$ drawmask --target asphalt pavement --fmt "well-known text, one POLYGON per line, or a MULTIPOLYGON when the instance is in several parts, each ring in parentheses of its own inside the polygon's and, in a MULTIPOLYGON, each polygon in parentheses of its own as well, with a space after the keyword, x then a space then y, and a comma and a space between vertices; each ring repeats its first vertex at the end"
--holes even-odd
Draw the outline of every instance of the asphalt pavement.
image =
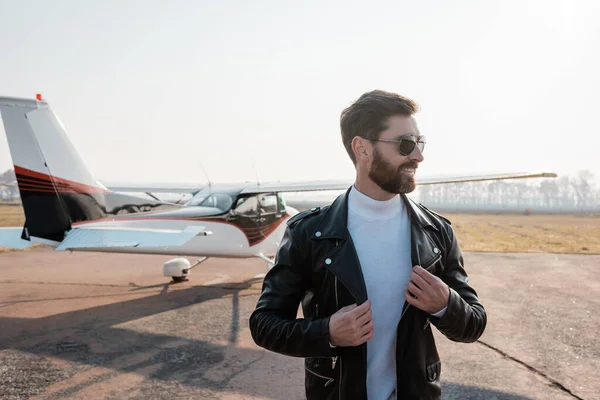
MULTIPOLYGON (((265 270, 264 260, 211 259, 192 271, 189 281, 172 285, 162 274, 162 264, 170 257, 158 256, 55 252, 47 249, 0 254, 0 399, 170 399, 174 398, 229 399, 304 399, 304 361, 265 351, 253 343, 248 328, 248 320, 259 294, 262 280, 254 277, 265 270)), ((465 261, 470 278, 488 312, 488 327, 477 343, 463 344, 451 342, 434 329, 442 362, 443 399, 600 399, 600 276, 600 256, 536 254, 465 253, 465 261)))

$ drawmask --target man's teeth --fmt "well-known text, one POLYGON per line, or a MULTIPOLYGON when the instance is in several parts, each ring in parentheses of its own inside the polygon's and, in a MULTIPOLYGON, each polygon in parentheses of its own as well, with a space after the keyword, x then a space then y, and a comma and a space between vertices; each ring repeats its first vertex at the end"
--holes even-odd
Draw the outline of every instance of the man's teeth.
POLYGON ((415 169, 407 168, 405 168, 401 170, 404 172, 413 173, 415 172, 415 169))

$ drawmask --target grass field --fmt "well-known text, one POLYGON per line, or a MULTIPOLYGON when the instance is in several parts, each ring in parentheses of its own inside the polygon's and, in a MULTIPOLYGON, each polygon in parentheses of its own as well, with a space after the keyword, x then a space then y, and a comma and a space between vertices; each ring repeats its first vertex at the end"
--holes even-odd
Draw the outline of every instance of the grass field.
MULTIPOLYGON (((445 216, 451 221, 456 233, 460 247, 464 251, 497 252, 536 252, 586 254, 600 254, 600 216, 566 215, 532 215, 528 216, 512 214, 446 214, 445 216)), ((23 226, 24 218, 22 209, 17 206, 0 205, 0 226, 23 226)))
POLYGON ((456 233, 460 247, 465 251, 496 252, 530 252, 588 254, 600 254, 600 216, 570 215, 531 215, 527 216, 514 214, 447 214, 446 217, 451 221, 456 233))
POLYGON ((0 205, 0 227, 12 226, 13 227, 19 226, 23 226, 24 221, 24 217, 23 210, 17 203, 4 203, 0 205))

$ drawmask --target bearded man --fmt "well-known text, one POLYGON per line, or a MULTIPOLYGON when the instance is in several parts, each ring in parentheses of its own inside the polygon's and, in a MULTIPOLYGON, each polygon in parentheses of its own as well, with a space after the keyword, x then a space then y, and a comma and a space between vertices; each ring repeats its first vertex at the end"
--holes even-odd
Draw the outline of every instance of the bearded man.
POLYGON ((377 400, 441 398, 441 364, 431 328, 432 324, 449 339, 458 342, 475 342, 484 332, 487 321, 486 313, 473 288, 469 285, 462 254, 449 220, 405 196, 416 188, 415 173, 423 158, 425 138, 419 131, 414 115, 419 107, 413 100, 397 94, 376 90, 364 94, 340 115, 342 142, 356 168, 355 183, 330 205, 305 211, 290 218, 272 268, 265 277, 260 297, 249 321, 253 339, 260 347, 285 355, 305 358, 305 390, 307 399, 360 399, 377 400), (296 318, 301 303, 303 318, 296 318))

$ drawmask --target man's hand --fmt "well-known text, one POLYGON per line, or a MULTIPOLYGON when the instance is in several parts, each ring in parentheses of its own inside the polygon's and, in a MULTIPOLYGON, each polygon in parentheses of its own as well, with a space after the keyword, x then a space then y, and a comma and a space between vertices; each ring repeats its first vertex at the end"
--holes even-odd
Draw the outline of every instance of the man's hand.
POLYGON ((405 295, 406 302, 430 314, 438 312, 448 305, 449 292, 449 288, 441 279, 425 270, 420 266, 415 266, 410 274, 410 278, 405 295))
POLYGON ((368 300, 359 306, 355 304, 348 306, 342 308, 330 317, 329 325, 330 343, 335 346, 357 346, 371 339, 373 332, 373 325, 371 308, 371 301, 368 300))

